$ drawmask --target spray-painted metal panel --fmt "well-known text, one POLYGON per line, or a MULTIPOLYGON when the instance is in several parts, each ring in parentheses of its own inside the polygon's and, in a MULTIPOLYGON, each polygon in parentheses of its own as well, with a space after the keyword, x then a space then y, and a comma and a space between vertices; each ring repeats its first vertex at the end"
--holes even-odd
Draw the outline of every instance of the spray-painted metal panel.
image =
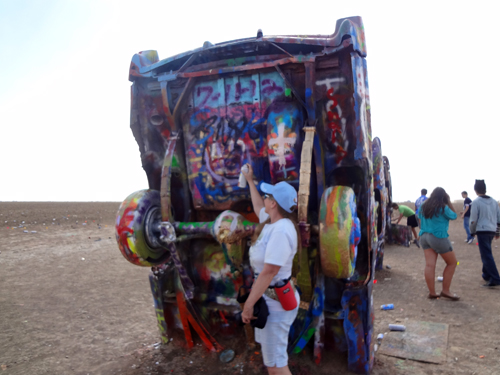
POLYGON ((372 145, 373 162, 374 172, 373 176, 374 182, 375 199, 377 204, 376 227, 378 240, 376 248, 376 256, 377 260, 376 265, 376 269, 378 270, 382 269, 383 265, 384 248, 386 235, 386 229, 389 224, 390 226, 390 214, 389 189, 386 183, 386 178, 387 172, 384 163, 384 158, 382 154, 382 148, 380 138, 374 138, 372 145))
POLYGON ((303 124, 303 113, 298 102, 286 96, 286 86, 280 75, 275 71, 225 77, 201 82, 195 85, 181 113, 183 128, 189 184, 194 206, 198 209, 228 209, 239 200, 250 199, 248 189, 237 187, 239 173, 243 164, 252 163, 257 179, 273 183, 286 180, 297 187, 299 173, 301 142, 299 135, 303 124))

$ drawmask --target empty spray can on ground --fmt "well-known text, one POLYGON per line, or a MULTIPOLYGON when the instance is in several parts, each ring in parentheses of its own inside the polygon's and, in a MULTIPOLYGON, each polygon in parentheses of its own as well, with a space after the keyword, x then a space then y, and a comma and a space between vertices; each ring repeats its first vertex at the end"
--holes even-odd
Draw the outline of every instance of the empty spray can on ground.
POLYGON ((381 305, 381 310, 393 310, 394 308, 394 304, 384 304, 386 305, 381 305))
POLYGON ((241 169, 240 175, 239 176, 238 185, 240 188, 244 188, 247 186, 247 182, 244 175, 243 176, 243 172, 247 173, 248 171, 248 166, 245 164, 241 169))
POLYGON ((389 329, 392 331, 405 331, 406 329, 407 328, 403 325, 395 324, 389 324, 389 329))
POLYGON ((437 277, 437 280, 441 282, 443 281, 443 277, 442 276, 438 276, 440 277, 437 277))

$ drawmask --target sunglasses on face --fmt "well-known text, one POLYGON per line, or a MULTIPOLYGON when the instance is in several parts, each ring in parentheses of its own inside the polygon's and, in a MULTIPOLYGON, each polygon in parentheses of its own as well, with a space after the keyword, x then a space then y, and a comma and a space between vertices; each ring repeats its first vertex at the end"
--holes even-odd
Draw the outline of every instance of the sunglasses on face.
POLYGON ((270 198, 272 198, 272 196, 268 194, 264 194, 263 198, 265 199, 263 200, 270 198))

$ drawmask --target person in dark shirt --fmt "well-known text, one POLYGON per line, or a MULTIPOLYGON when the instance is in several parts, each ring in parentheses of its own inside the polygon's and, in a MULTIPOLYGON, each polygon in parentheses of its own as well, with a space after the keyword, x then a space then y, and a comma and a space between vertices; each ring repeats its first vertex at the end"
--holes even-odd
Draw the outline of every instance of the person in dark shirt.
POLYGON ((468 198, 468 194, 465 190, 461 193, 464 200, 464 209, 465 210, 460 213, 464 221, 463 222, 464 228, 466 232, 467 236, 466 240, 464 241, 469 244, 473 243, 475 237, 471 235, 469 224, 470 219, 471 207, 472 202, 470 198, 468 198))

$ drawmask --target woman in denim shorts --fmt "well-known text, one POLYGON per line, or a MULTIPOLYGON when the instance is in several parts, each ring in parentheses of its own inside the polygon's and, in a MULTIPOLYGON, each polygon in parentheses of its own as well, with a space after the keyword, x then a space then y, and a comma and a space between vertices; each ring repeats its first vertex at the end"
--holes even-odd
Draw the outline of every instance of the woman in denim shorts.
POLYGON ((426 263, 425 272, 425 279, 429 290, 429 294, 428 298, 432 299, 442 297, 456 301, 460 298, 455 294, 450 292, 450 287, 457 263, 457 260, 448 236, 449 221, 457 218, 449 196, 443 188, 437 187, 419 209, 419 218, 421 222, 420 241, 421 246, 424 251, 426 263), (446 264, 443 274, 442 292, 436 295, 435 286, 435 271, 438 254, 442 257, 446 264))

